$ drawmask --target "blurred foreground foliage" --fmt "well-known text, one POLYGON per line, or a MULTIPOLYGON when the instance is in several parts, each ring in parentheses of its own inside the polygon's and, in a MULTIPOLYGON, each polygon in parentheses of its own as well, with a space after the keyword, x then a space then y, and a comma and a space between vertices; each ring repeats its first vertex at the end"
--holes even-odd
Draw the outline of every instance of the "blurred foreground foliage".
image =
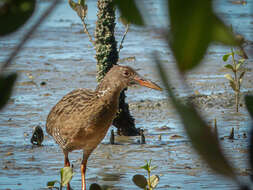
MULTIPOLYGON (((186 1, 180 0, 168 0, 169 20, 171 24, 171 30, 167 31, 169 37, 168 44, 172 51, 181 74, 184 75, 186 71, 193 69, 200 64, 206 53, 207 49, 211 43, 218 42, 227 45, 241 46, 234 33, 215 14, 212 8, 212 1, 206 0, 190 0, 186 1)), ((162 65, 156 53, 153 58, 156 61, 159 72, 167 93, 171 100, 181 119, 187 134, 191 142, 193 147, 200 156, 208 165, 215 172, 226 177, 230 178, 239 185, 241 189, 250 189, 244 186, 237 176, 235 170, 223 153, 222 148, 218 140, 208 126, 204 119, 200 115, 194 106, 194 105, 189 102, 185 105, 174 95, 168 75, 162 65)), ((247 107, 253 107, 249 103, 252 97, 248 97, 247 107)))
POLYGON ((8 35, 9 34, 16 31, 23 25, 24 25, 33 13, 35 8, 36 0, 1 0, 0 3, 0 26, 1 24, 0 31, 0 36, 8 35))
MULTIPOLYGON (((10 34, 16 31, 27 22, 27 21, 33 13, 35 8, 36 1, 34 0, 1 0, 0 3, 0 37, 2 37, 10 34)), ((3 73, 4 69, 3 67, 0 71, 0 110, 6 105, 12 93, 13 88, 16 80, 17 78, 17 73, 8 74, 8 75, 3 73)))
MULTIPOLYGON (((235 46, 241 47, 241 42, 231 30, 215 13, 212 6, 213 1, 209 0, 167 0, 170 28, 166 29, 166 33, 165 38, 168 42, 168 46, 172 51, 176 61, 179 70, 182 77, 188 71, 199 65, 203 59, 210 44, 215 43, 220 43, 224 45, 235 46)), ((162 80, 164 84, 168 96, 171 100, 181 119, 190 140, 195 150, 214 172, 229 178, 235 181, 241 189, 249 189, 250 187, 244 186, 236 174, 235 170, 228 159, 225 157, 218 139, 210 129, 202 116, 201 117, 194 105, 189 102, 185 105, 177 99, 171 87, 168 75, 161 63, 156 52, 154 58, 162 80)), ((126 2, 114 0, 117 6, 125 19, 140 25, 144 24, 140 20, 141 14, 136 6, 132 15, 126 14, 123 7, 126 6, 126 2), (132 17, 135 14, 135 22, 133 22, 132 17)), ((245 98, 246 106, 251 116, 253 115, 253 96, 248 96, 245 98)), ((253 128, 251 133, 250 154, 250 165, 253 169, 253 128)), ((131 5, 135 5, 134 0, 127 0, 131 5)), ((242 63, 233 65, 239 69, 242 63)), ((148 16, 148 12, 144 13, 148 16)))

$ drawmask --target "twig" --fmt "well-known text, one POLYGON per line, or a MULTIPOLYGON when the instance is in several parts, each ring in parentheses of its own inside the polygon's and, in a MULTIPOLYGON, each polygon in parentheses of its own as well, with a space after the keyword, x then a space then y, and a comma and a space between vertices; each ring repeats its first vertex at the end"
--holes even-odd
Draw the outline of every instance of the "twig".
POLYGON ((51 5, 43 14, 39 19, 30 29, 24 36, 22 40, 20 42, 16 47, 9 57, 8 57, 4 63, 1 68, 0 73, 9 65, 19 52, 30 37, 43 22, 51 13, 59 3, 61 1, 59 0, 54 0, 54 1, 51 5))
POLYGON ((95 41, 93 41, 92 37, 89 32, 86 24, 84 21, 84 19, 81 19, 84 29, 84 31, 88 36, 89 38, 89 40, 93 45, 95 49, 95 41))
POLYGON ((120 54, 120 51, 123 47, 123 43, 127 33, 128 33, 129 28, 129 24, 127 24, 125 32, 123 36, 119 47, 118 54, 120 54))

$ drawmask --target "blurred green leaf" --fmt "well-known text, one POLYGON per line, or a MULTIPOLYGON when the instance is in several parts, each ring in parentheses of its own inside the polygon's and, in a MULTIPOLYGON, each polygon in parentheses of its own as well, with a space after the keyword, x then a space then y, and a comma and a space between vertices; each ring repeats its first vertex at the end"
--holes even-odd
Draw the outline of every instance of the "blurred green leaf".
POLYGON ((232 53, 227 53, 229 54, 225 54, 223 57, 223 60, 225 63, 228 59, 230 55, 231 57, 232 53))
POLYGON ((234 35, 232 30, 223 23, 218 17, 214 16, 213 19, 213 29, 212 27, 213 33, 213 40, 217 42, 223 43, 225 45, 231 45, 236 46, 234 45, 239 45, 240 43, 237 39, 235 35, 234 35))
MULTIPOLYGON (((249 153, 249 160, 251 169, 253 169, 253 124, 250 125, 252 125, 250 135, 249 153)), ((251 117, 252 120, 253 118, 253 95, 246 95, 245 98, 245 103, 248 111, 251 117)))
POLYGON ((170 39, 169 43, 175 57, 178 66, 181 71, 185 71, 191 69, 199 64, 204 56, 209 45, 212 41, 216 41, 228 44, 235 44, 235 39, 229 30, 215 15, 212 9, 212 1, 182 0, 168 0, 169 9, 170 25, 171 23, 170 39))
POLYGON ((71 180, 74 174, 73 171, 74 170, 70 167, 65 167, 61 169, 61 185, 64 186, 68 184, 71 180))
POLYGON ((246 107, 252 119, 253 119, 253 95, 246 95, 245 97, 245 101, 246 107))
POLYGON ((119 9, 121 16, 122 17, 129 23, 142 26, 144 25, 144 21, 141 14, 136 5, 135 0, 114 0, 114 5, 119 9))
POLYGON ((224 77, 230 81, 234 81, 234 80, 230 74, 225 74, 224 77))
POLYGON ((135 184, 137 186, 143 189, 147 186, 148 183, 147 182, 146 178, 142 175, 136 174, 138 175, 133 176, 132 180, 135 184))
POLYGON ((2 0, 0 6, 0 26, 1 24, 0 32, 0 36, 3 36, 11 33, 15 31, 25 23, 30 17, 34 11, 35 7, 36 0, 2 0))
POLYGON ((0 110, 5 106, 11 95, 13 88, 14 85, 17 78, 17 74, 15 73, 11 73, 13 74, 10 74, 6 76, 0 75, 0 110))
POLYGON ((234 69, 232 65, 228 64, 224 66, 225 68, 230 69, 233 71, 234 69))
POLYGON ((102 190, 102 189, 99 184, 93 183, 92 185, 91 183, 89 190, 102 190))
POLYGON ((55 184, 55 183, 59 183, 60 185, 60 182, 56 180, 52 181, 47 182, 47 187, 49 188, 53 188, 55 184))
POLYGON ((155 189, 158 184, 160 179, 158 175, 152 175, 150 178, 151 187, 154 189, 154 187, 155 189))
POLYGON ((161 64, 158 58, 156 57, 157 68, 158 68, 161 77, 168 94, 181 119, 181 120, 184 125, 185 130, 188 136, 191 141, 193 148, 198 152, 201 157, 209 166, 211 168, 216 172, 232 179, 237 180, 235 173, 233 169, 225 157, 222 151, 219 143, 217 139, 205 122, 198 113, 194 107, 190 102, 186 106, 178 100, 175 96, 173 92, 164 69, 161 64))

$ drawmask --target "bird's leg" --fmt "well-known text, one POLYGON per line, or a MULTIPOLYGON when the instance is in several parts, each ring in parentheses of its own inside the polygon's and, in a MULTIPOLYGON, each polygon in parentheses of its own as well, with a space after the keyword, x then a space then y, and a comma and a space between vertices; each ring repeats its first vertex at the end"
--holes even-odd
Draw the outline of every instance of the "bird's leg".
POLYGON ((87 161, 90 154, 91 153, 85 152, 87 153, 83 153, 83 159, 81 165, 81 169, 82 183, 82 190, 86 190, 86 188, 85 175, 86 171, 87 161))
POLYGON ((70 163, 68 157, 68 153, 64 153, 64 167, 70 167, 70 163))
MULTIPOLYGON (((70 164, 68 156, 68 152, 64 152, 64 167, 70 167, 70 164)), ((68 183, 67 186, 67 190, 68 190, 72 189, 70 187, 70 183, 68 183)))

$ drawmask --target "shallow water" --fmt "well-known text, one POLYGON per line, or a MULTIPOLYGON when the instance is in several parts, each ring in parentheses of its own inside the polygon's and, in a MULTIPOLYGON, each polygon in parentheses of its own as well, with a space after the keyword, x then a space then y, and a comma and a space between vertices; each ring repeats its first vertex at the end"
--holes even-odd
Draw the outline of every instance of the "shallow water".
MULTIPOLYGON (((59 7, 39 29, 8 69, 19 73, 19 79, 15 88, 15 92, 6 108, 0 112, 0 189, 45 189, 47 181, 59 179, 59 171, 63 164, 63 154, 51 137, 46 136, 42 147, 35 147, 30 144, 31 135, 35 126, 40 125, 44 127, 47 115, 54 104, 65 94, 76 88, 96 88, 96 61, 94 57, 95 53, 86 35, 80 32, 82 28, 79 19, 68 6, 67 1, 62 1, 59 7), (43 87, 40 82, 47 82, 43 87)), ((89 158, 87 173, 87 184, 96 183, 109 185, 116 189, 136 189, 130 178, 137 173, 144 173, 139 167, 152 158, 153 164, 159 166, 153 173, 160 175, 159 189, 237 189, 236 184, 219 176, 214 175, 193 151, 174 109, 166 100, 166 94, 139 87, 131 87, 127 93, 131 111, 135 117, 137 126, 145 129, 147 144, 143 145, 136 144, 140 137, 116 137, 117 145, 109 145, 109 134, 89 158), (162 140, 157 139, 162 134, 162 140)), ((208 100, 203 99, 204 103, 199 105, 201 112, 211 125, 214 118, 218 121, 219 136, 223 137, 229 135, 230 128, 235 127, 235 140, 231 141, 226 138, 221 140, 225 153, 233 162, 242 180, 248 181, 247 148, 248 138, 243 138, 244 132, 248 136, 250 120, 248 115, 243 105, 240 114, 235 114, 233 105, 231 101, 231 90, 223 76, 226 72, 222 67, 222 55, 229 51, 229 47, 214 45, 210 48, 202 65, 188 74, 187 79, 190 90, 186 90, 177 74, 171 52, 153 27, 165 26, 166 22, 166 14, 160 10, 165 1, 148 0, 146 9, 153 15, 159 15, 159 22, 152 24, 146 28, 132 27, 127 36, 119 58, 135 56, 137 61, 121 63, 133 67, 146 77, 160 84, 160 80, 151 57, 153 51, 157 50, 173 82, 177 95, 183 97, 192 95, 194 91, 202 95, 211 95, 208 100)), ((252 24, 251 1, 246 5, 235 5, 228 1, 223 0, 214 2, 215 10, 228 22, 233 24, 235 30, 243 34, 252 46, 252 24)), ((0 63, 11 52, 30 23, 19 33, 0 39, 0 63)), ((73 189, 79 189, 81 184, 81 178, 79 170, 82 154, 79 150, 70 154, 70 159, 74 166, 76 174, 71 183, 73 189)), ((89 0, 88 25, 90 32, 94 30, 96 17, 96 2, 89 0)), ((253 91, 252 72, 247 72, 243 86, 243 91, 253 91)), ((37 8, 35 20, 50 3, 41 1, 37 8)), ((116 28, 116 37, 119 41, 125 31, 120 23, 116 28)), ((252 57, 249 58, 247 67, 252 70, 252 57)), ((252 53, 249 45, 245 51, 252 53)))

